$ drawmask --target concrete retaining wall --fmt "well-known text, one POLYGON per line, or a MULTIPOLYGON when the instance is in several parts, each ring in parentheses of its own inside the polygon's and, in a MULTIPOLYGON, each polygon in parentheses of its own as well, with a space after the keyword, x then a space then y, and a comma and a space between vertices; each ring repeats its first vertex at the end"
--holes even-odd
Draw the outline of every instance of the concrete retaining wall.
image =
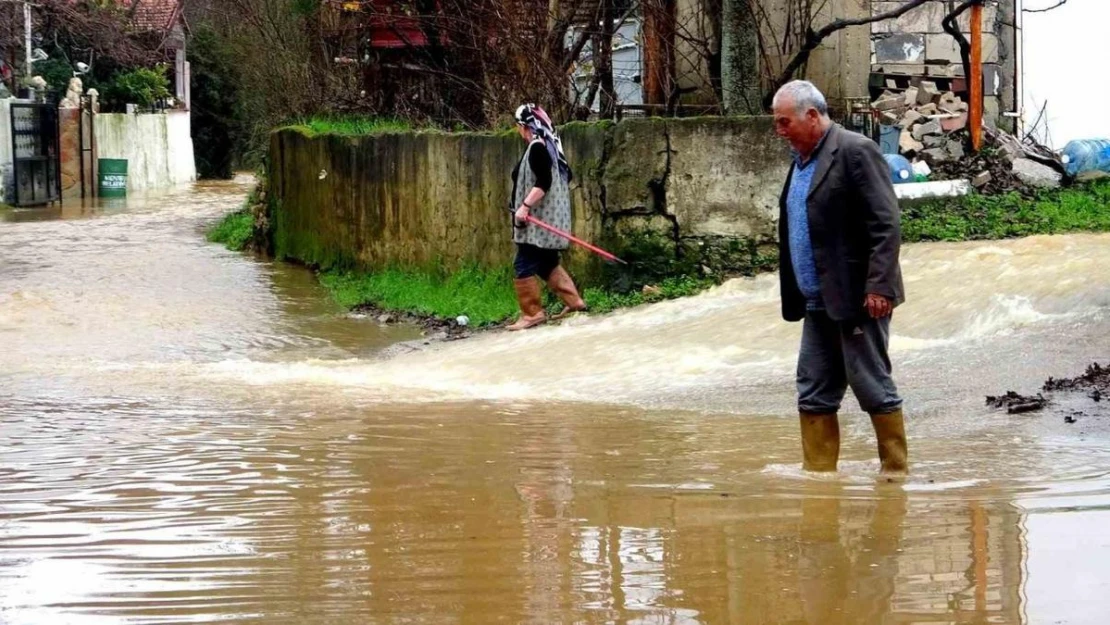
MULTIPOLYGON (((380 267, 387 265, 456 267, 468 263, 504 267, 513 258, 508 201, 511 188, 510 173, 525 146, 515 132, 498 134, 397 133, 353 138, 332 136, 310 137, 292 129, 272 135, 270 157, 271 216, 276 254, 282 257, 320 266, 380 267)), ((789 161, 786 147, 773 134, 769 117, 628 120, 617 124, 570 124, 561 131, 565 150, 574 170, 574 234, 610 246, 616 253, 634 256, 640 263, 702 265, 716 271, 746 272, 772 258, 778 197, 789 161)), ((593 256, 576 249, 569 256, 571 268, 588 281, 601 279, 602 267, 593 256)))
POLYGON ((162 114, 98 114, 95 120, 96 145, 98 158, 122 158, 128 160, 128 191, 142 191, 171 187, 196 180, 196 176, 190 127, 189 112, 173 111, 162 114))

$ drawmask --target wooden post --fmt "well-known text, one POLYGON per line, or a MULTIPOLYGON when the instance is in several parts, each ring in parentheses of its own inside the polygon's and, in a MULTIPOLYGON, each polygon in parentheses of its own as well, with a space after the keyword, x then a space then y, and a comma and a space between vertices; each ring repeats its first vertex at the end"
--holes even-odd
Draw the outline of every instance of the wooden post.
POLYGON ((969 119, 972 147, 976 152, 981 148, 982 138, 983 106, 982 46, 982 23, 983 7, 982 2, 971 6, 971 21, 970 25, 971 35, 970 77, 968 75, 970 119, 969 119))
POLYGON ((673 86, 675 26, 675 0, 651 0, 641 4, 643 12, 643 66, 642 81, 644 104, 666 104, 668 95, 673 86))

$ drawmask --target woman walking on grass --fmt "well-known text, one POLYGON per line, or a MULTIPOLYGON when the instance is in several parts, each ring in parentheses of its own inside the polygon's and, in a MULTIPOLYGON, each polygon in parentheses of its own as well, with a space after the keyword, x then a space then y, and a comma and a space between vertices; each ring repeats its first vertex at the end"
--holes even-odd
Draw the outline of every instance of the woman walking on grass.
POLYGON ((564 309, 555 318, 586 309, 586 304, 579 294, 571 277, 560 264, 560 251, 568 248, 569 241, 526 221, 530 215, 563 231, 571 231, 570 181, 572 173, 563 153, 561 143, 547 114, 538 106, 526 104, 519 107, 515 114, 518 130, 527 147, 512 173, 513 185, 512 201, 516 209, 513 221, 513 239, 517 249, 514 265, 514 286, 521 313, 520 318, 506 329, 523 330, 544 323, 547 319, 543 308, 538 277, 563 301, 564 309))

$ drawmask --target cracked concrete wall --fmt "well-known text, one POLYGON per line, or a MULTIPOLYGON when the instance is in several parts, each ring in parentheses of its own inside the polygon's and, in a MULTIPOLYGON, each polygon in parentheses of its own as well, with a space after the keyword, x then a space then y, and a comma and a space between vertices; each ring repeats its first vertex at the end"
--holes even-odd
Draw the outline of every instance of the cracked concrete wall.
MULTIPOLYGON (((512 170, 524 147, 516 133, 401 133, 351 138, 306 136, 292 129, 272 135, 270 165, 275 249, 280 256, 314 265, 372 268, 390 265, 456 267, 470 262, 489 267, 508 265, 513 257, 508 209, 512 170)), ((769 117, 740 118, 642 119, 617 123, 569 124, 560 131, 573 172, 573 234, 611 247, 614 252, 634 255, 646 236, 654 241, 652 260, 703 270, 736 273, 766 267, 776 235, 777 201, 789 162, 787 148, 774 134, 769 117)), ((595 256, 573 247, 566 261, 587 285, 602 280, 603 268, 595 256)))

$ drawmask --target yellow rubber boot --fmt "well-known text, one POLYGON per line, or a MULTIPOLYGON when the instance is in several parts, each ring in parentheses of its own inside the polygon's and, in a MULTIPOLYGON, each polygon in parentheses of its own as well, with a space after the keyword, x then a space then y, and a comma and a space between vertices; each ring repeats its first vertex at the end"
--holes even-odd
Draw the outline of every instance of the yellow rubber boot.
POLYGON ((840 436, 838 418, 837 413, 823 414, 800 412, 801 433, 803 452, 803 469, 807 471, 822 472, 836 472, 840 445, 840 436))
POLYGON ((871 419, 877 438, 878 451, 883 473, 904 474, 908 472, 908 451, 902 409, 884 414, 872 414, 871 419))

